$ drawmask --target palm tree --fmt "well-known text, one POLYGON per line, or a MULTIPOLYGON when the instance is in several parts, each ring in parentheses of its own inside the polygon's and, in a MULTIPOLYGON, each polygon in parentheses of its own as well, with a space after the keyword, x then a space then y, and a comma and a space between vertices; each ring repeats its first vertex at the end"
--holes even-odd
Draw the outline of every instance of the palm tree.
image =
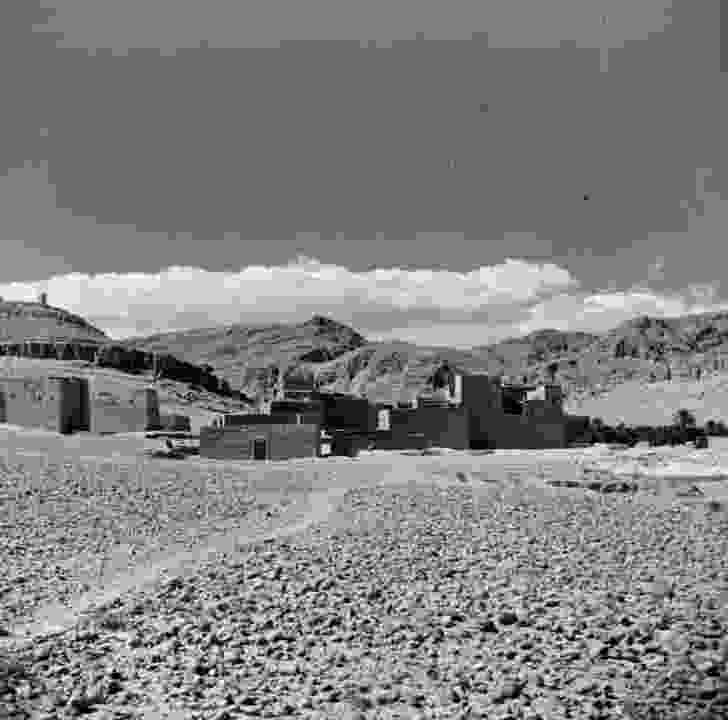
POLYGON ((688 410, 683 408, 679 410, 674 414, 673 419, 674 424, 678 426, 682 430, 689 428, 694 428, 696 425, 696 420, 694 415, 688 410))

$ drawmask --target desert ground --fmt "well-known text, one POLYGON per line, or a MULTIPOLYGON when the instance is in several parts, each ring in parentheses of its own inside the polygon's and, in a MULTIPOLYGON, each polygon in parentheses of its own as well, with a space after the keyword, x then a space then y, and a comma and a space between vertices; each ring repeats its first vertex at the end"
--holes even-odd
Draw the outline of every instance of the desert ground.
POLYGON ((722 469, 728 470, 728 446, 715 440, 709 450, 650 448, 503 452, 363 453, 358 459, 336 458, 265 464, 155 459, 144 453, 158 445, 140 437, 64 437, 0 425, 0 548, 5 572, 0 575, 0 718, 216 718, 713 718, 728 717, 728 495, 722 469))

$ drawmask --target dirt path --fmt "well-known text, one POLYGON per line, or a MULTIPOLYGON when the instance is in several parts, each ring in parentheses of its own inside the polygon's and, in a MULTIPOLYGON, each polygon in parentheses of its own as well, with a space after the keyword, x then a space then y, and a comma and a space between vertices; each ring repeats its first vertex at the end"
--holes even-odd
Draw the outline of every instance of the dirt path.
POLYGON ((284 537, 301 531, 313 524, 325 521, 336 508, 337 502, 347 491, 348 487, 337 487, 326 490, 314 491, 304 499, 294 500, 280 516, 266 523, 245 522, 222 532, 209 536, 203 543, 190 549, 174 549, 151 564, 146 564, 117 575, 76 599, 69 605, 54 603, 41 608, 30 622, 12 628, 12 636, 0 640, 0 648, 19 649, 30 646, 42 638, 62 633, 75 625, 84 616, 112 602, 123 594, 152 586, 162 580, 193 572, 200 562, 212 555, 224 553, 233 554, 247 544, 284 537))

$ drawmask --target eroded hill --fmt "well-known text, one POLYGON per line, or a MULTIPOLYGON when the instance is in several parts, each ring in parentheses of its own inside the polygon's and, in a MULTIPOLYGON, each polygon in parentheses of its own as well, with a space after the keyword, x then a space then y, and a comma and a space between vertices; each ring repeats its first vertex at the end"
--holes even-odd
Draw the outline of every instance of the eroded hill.
POLYGON ((467 350, 422 346, 401 342, 371 342, 349 326, 318 315, 305 323, 262 326, 239 325, 158 335, 127 341, 136 348, 174 353, 190 362, 208 364, 235 388, 255 396, 270 379, 274 366, 281 370, 306 369, 314 371, 324 389, 363 394, 373 400, 392 401, 409 398, 424 388, 436 367, 446 360, 459 371, 496 373, 517 381, 536 382, 553 377, 564 384, 572 398, 601 394, 626 381, 657 382, 672 374, 674 382, 697 366, 710 371, 728 350, 728 312, 670 318, 639 317, 602 334, 544 329, 525 336, 467 350))

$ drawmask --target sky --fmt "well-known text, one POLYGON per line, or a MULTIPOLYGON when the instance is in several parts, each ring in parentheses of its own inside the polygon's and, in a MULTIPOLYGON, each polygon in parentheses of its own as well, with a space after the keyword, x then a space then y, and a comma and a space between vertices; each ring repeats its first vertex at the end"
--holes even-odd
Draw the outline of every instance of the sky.
POLYGON ((601 332, 639 314, 668 316, 728 308, 722 272, 728 265, 727 120, 728 51, 721 52, 721 25, 728 21, 719 1, 591 0, 392 1, 258 0, 249 2, 173 0, 4 0, 0 7, 0 87, 4 88, 0 151, 0 297, 31 300, 46 290, 50 303, 82 315, 115 338, 223 324, 301 321, 317 312, 347 323, 372 339, 400 339, 427 345, 474 346, 548 327, 601 332))

